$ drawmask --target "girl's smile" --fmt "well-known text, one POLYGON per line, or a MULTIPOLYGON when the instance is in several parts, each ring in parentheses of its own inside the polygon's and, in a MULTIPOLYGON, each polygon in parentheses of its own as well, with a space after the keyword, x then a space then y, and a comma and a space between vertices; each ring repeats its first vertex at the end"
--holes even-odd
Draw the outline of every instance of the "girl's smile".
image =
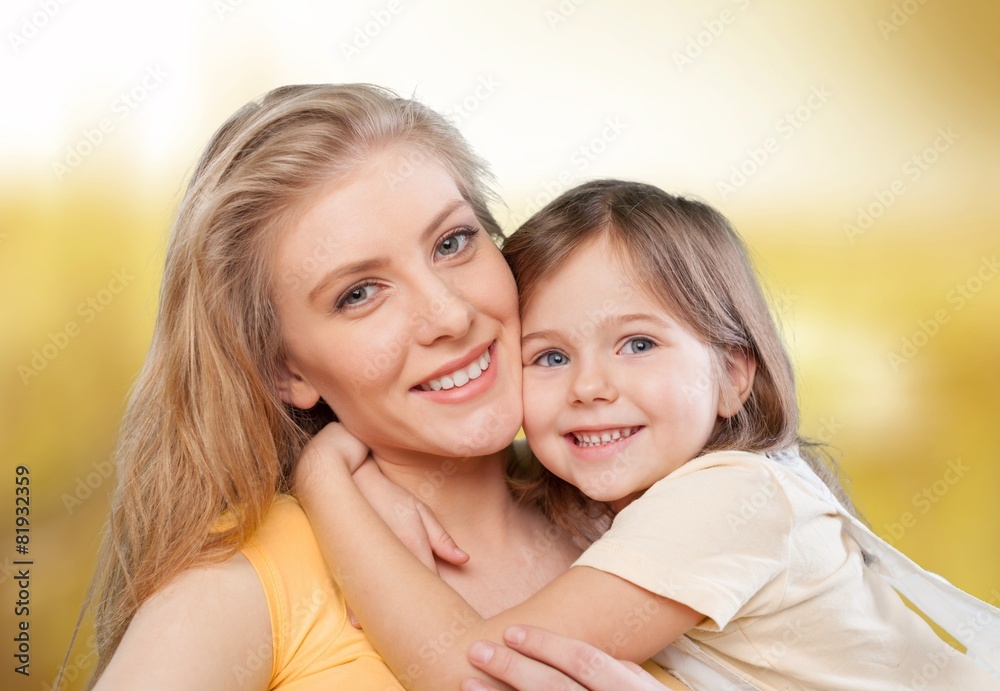
POLYGON ((525 416, 524 428, 531 448, 547 468, 594 499, 610 502, 617 510, 684 463, 700 454, 723 413, 715 354, 643 288, 623 265, 620 254, 602 237, 571 254, 565 264, 537 286, 523 312, 522 356, 525 416))

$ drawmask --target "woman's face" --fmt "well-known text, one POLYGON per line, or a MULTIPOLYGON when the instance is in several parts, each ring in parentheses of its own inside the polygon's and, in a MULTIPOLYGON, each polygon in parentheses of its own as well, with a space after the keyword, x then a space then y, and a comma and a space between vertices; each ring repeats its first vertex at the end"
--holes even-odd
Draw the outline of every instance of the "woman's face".
POLYGON ((333 182, 306 203, 279 240, 274 261, 275 280, 274 299, 288 356, 278 386, 283 400, 301 408, 309 408, 322 396, 345 426, 384 459, 412 463, 420 456, 463 457, 495 452, 510 443, 521 422, 520 336, 515 283, 501 254, 444 168, 415 149, 398 145, 375 155, 348 175, 333 182))

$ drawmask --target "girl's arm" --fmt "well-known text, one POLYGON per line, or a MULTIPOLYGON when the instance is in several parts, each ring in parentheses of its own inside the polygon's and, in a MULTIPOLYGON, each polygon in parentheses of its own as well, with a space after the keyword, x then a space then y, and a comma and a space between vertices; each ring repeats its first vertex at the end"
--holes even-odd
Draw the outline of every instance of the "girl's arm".
POLYGON ((331 570, 366 631, 398 678, 415 689, 458 688, 463 679, 476 675, 465 654, 470 645, 481 638, 501 643, 503 630, 512 624, 530 624, 584 641, 623 659, 642 662, 703 619, 702 615, 677 602, 655 595, 618 577, 587 567, 571 568, 522 604, 485 620, 452 589, 424 566, 404 547, 366 501, 351 478, 343 456, 333 458, 348 434, 339 424, 326 427, 304 451, 296 471, 297 490, 331 570))
POLYGON ((239 553, 225 562, 187 570, 141 605, 107 667, 95 686, 94 691, 199 689, 210 690, 266 689, 270 680, 272 636, 270 618, 262 585, 251 564, 239 553), (256 656, 261 664, 246 664, 250 656, 256 656))

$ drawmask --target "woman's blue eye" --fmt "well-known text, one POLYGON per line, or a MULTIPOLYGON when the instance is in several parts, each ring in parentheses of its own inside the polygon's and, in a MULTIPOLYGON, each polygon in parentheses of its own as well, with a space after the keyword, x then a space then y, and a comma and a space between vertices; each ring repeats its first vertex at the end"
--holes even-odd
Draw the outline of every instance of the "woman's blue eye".
POLYGON ((441 256, 450 256, 459 252, 467 246, 473 236, 478 233, 478 229, 466 228, 451 234, 440 241, 437 247, 437 253, 441 256))
POLYGON ((635 337, 626 342, 620 351, 624 354, 644 354, 656 347, 651 339, 643 337, 635 337))
POLYGON ((536 360, 536 364, 537 364, 543 367, 555 367, 562 366, 568 363, 569 359, 565 354, 557 351, 551 351, 541 354, 536 360))
POLYGON ((336 305, 337 309, 347 306, 357 306, 375 294, 378 286, 373 283, 369 283, 352 287, 341 296, 336 305))

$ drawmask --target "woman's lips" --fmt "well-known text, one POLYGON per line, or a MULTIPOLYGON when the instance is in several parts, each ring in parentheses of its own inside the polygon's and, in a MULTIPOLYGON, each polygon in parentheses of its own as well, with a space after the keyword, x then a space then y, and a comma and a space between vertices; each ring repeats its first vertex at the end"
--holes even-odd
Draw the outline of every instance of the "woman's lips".
POLYGON ((447 374, 441 375, 410 389, 411 393, 431 402, 440 403, 462 403, 477 397, 491 388, 497 380, 500 363, 496 360, 495 341, 478 356, 473 357, 471 363, 456 369, 467 377, 462 384, 463 377, 454 370, 447 374), (479 368, 479 374, 474 377, 469 375, 479 368), (438 389, 433 388, 434 383, 441 385, 438 389), (479 364, 485 362, 485 369, 479 364))
POLYGON ((461 388, 471 381, 479 378, 483 372, 488 370, 491 360, 489 348, 482 353, 483 354, 469 365, 457 369, 440 377, 431 379, 427 382, 418 386, 418 390, 429 391, 449 390, 453 388, 461 388))

